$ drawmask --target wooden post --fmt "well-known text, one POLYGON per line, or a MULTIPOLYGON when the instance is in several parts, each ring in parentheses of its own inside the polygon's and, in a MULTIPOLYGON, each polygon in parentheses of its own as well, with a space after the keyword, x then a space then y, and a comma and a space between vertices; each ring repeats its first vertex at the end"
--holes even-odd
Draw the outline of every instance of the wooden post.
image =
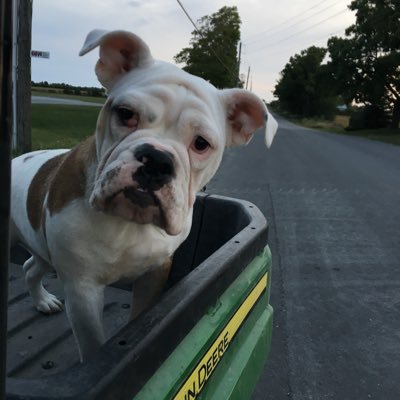
POLYGON ((12 115, 12 82, 11 78, 12 64, 12 12, 11 1, 1 1, 0 4, 0 189, 0 296, 0 399, 5 399, 6 373, 7 314, 9 247, 9 233, 10 199, 11 161, 10 157, 11 149, 12 115))
POLYGON ((16 40, 16 77, 14 94, 16 97, 14 104, 16 109, 14 111, 16 114, 14 131, 16 135, 14 142, 14 150, 19 154, 28 152, 32 150, 31 127, 31 36, 32 14, 32 0, 14 0, 17 6, 16 13, 17 13, 16 40))

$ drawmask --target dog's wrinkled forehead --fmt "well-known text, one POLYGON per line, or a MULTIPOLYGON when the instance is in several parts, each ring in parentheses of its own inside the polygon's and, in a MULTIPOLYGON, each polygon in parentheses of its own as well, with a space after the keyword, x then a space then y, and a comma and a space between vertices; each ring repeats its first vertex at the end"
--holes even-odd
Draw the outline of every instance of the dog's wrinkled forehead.
POLYGON ((109 94, 109 100, 113 107, 124 106, 133 108, 150 122, 162 119, 163 124, 168 127, 180 120, 191 119, 193 123, 201 125, 212 125, 216 131, 223 132, 225 128, 225 120, 220 117, 226 113, 214 87, 203 81, 196 82, 194 77, 169 64, 156 62, 144 71, 137 70, 122 77, 113 87, 109 94))

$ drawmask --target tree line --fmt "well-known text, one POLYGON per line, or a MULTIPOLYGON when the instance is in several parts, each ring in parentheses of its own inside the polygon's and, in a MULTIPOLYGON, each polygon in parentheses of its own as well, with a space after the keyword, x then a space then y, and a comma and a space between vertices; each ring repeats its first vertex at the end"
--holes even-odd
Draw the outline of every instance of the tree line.
POLYGON ((74 95, 81 95, 97 97, 106 97, 105 89, 96 87, 76 86, 68 84, 62 83, 48 83, 47 81, 35 82, 32 81, 31 84, 32 87, 40 88, 44 88, 45 90, 51 92, 53 88, 59 93, 74 95))
POLYGON ((299 116, 332 116, 337 110, 337 105, 343 103, 350 109, 353 104, 357 105, 350 121, 350 128, 356 129, 385 127, 389 125, 393 128, 399 128, 400 116, 400 2, 396 0, 353 0, 348 7, 355 12, 356 22, 346 29, 346 38, 332 37, 327 41, 327 48, 312 46, 293 56, 285 66, 275 87, 274 94, 279 100, 275 103, 280 109, 299 116))

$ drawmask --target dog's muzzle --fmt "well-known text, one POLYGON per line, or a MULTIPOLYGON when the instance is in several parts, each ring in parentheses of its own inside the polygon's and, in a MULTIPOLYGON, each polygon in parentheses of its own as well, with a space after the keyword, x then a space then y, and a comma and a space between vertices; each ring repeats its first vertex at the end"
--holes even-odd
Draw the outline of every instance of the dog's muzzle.
POLYGON ((187 212, 185 189, 186 185, 184 180, 177 178, 179 161, 173 151, 161 146, 147 142, 139 145, 134 149, 118 153, 121 157, 110 158, 101 171, 89 201, 94 209, 118 216, 122 218, 142 224, 153 224, 165 229, 167 233, 174 235, 178 234, 182 228, 187 212))

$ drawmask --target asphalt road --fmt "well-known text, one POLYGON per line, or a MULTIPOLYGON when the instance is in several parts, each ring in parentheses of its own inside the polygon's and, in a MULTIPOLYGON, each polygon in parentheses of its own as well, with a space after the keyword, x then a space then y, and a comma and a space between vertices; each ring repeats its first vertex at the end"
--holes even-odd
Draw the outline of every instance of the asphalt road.
POLYGON ((91 102, 73 99, 60 98, 54 97, 44 96, 40 96, 32 95, 31 99, 32 99, 32 104, 46 104, 67 105, 92 106, 100 107, 102 104, 94 102, 91 102))
POLYGON ((305 129, 279 119, 280 127, 271 150, 265 150, 261 135, 257 135, 247 148, 228 150, 217 175, 208 187, 208 192, 246 199, 256 204, 266 214, 270 227, 270 245, 273 256, 272 291, 271 302, 275 310, 272 351, 252 400, 310 399, 359 400, 369 399, 400 400, 400 147, 382 143, 305 129))

